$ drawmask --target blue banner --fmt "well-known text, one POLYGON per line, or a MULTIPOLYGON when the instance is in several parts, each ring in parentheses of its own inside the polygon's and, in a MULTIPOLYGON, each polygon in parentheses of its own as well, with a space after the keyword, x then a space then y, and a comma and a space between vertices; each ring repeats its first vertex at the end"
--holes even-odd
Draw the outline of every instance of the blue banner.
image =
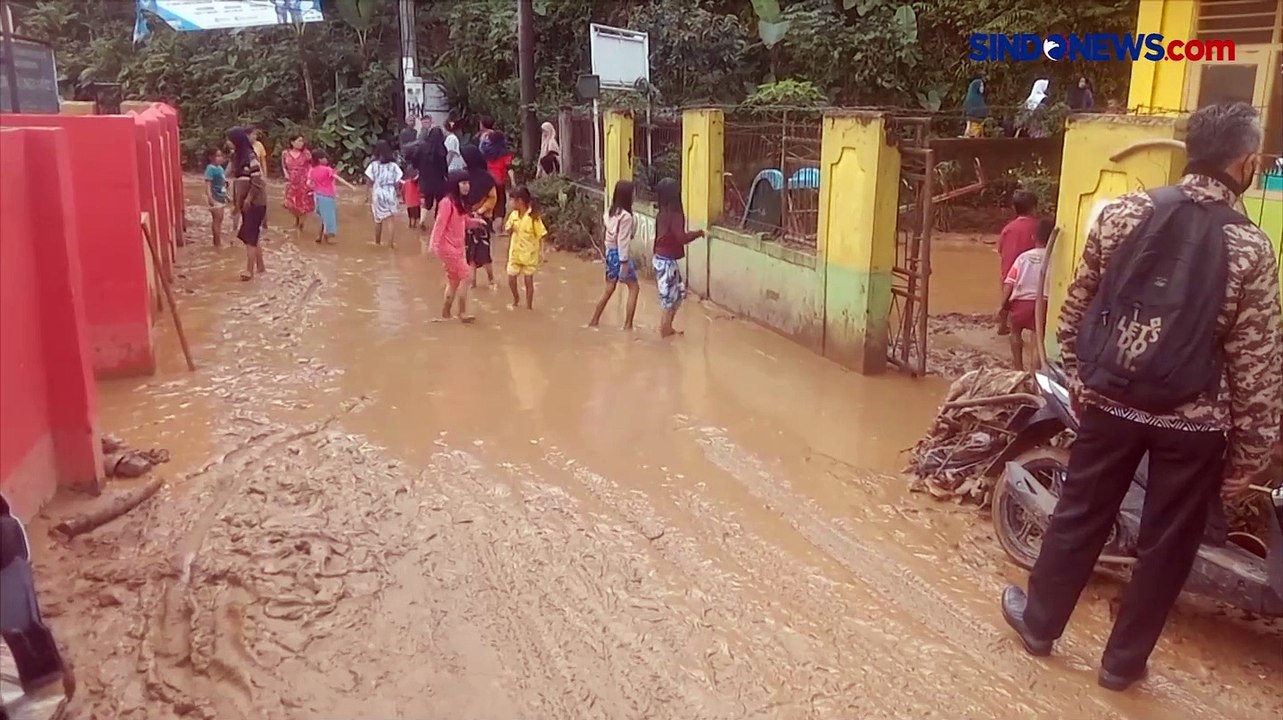
POLYGON ((141 40, 150 33, 147 15, 153 15, 177 31, 195 31, 306 23, 324 20, 321 0, 137 0, 137 16, 134 34, 135 43, 141 40))

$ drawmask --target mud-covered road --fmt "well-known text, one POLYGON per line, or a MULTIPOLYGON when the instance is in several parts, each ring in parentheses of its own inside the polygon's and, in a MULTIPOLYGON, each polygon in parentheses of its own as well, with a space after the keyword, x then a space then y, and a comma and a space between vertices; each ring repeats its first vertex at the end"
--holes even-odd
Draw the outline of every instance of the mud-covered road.
MULTIPOLYGON (((1283 717, 1283 629, 1193 602, 1181 605, 1142 688, 1121 696, 1095 688, 1095 668, 1117 586, 1095 584, 1052 660, 1029 659, 1006 632, 995 601, 1003 582, 1024 577, 1007 562, 976 512, 907 494, 899 455, 928 423, 945 383, 855 376, 762 329, 692 302, 679 319, 687 334, 671 343, 657 339, 654 291, 645 285, 636 333, 622 333, 617 305, 597 332, 582 328, 600 289, 600 266, 556 254, 541 272, 535 311, 508 311, 505 292, 480 291, 477 326, 429 322, 440 298, 440 269, 403 227, 395 251, 371 245, 364 206, 349 201, 336 247, 293 240, 275 204, 266 278, 240 283, 241 248, 210 249, 201 210, 188 211, 197 245, 184 251, 180 300, 200 369, 186 374, 166 320, 160 324, 160 375, 106 386, 102 425, 137 446, 163 445, 174 453, 161 494, 121 520, 63 546, 38 533, 38 571, 51 622, 74 660, 81 688, 71 716, 101 720, 575 719, 1176 718, 1247 720, 1283 717)), ((50 516, 75 509, 63 499, 50 516)))

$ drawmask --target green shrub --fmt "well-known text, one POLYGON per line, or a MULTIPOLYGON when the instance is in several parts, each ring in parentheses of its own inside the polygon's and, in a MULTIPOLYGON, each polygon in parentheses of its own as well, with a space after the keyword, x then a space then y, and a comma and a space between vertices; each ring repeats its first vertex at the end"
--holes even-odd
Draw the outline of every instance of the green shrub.
POLYGON ((601 227, 602 205, 600 197, 576 185, 563 176, 546 176, 534 180, 528 186, 549 232, 549 237, 553 247, 559 250, 588 254, 596 254, 596 238, 601 227))

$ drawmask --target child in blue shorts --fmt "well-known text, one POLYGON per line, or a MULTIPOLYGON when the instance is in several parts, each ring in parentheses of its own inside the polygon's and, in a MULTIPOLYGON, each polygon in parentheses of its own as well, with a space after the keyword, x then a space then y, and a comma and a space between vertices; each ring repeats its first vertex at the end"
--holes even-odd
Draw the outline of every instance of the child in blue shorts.
POLYGON ((614 188, 611 206, 604 218, 606 258, 606 287, 594 311, 589 327, 597 327, 601 317, 619 282, 626 283, 629 292, 623 329, 630 331, 633 327, 639 289, 636 270, 630 256, 630 247, 635 231, 635 219, 632 211, 634 191, 633 183, 629 181, 618 181, 614 188))

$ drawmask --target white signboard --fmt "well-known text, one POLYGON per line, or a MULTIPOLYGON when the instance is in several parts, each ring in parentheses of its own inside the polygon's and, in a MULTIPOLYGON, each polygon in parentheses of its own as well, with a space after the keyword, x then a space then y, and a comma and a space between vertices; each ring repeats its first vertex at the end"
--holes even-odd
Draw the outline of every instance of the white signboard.
POLYGON ((192 31, 317 22, 324 19, 320 0, 137 0, 140 22, 145 11, 155 15, 175 30, 192 31))
POLYGON ((650 81, 649 64, 649 41, 647 33, 595 24, 590 24, 590 48, 592 72, 600 78, 600 84, 603 89, 633 89, 638 80, 650 81))

